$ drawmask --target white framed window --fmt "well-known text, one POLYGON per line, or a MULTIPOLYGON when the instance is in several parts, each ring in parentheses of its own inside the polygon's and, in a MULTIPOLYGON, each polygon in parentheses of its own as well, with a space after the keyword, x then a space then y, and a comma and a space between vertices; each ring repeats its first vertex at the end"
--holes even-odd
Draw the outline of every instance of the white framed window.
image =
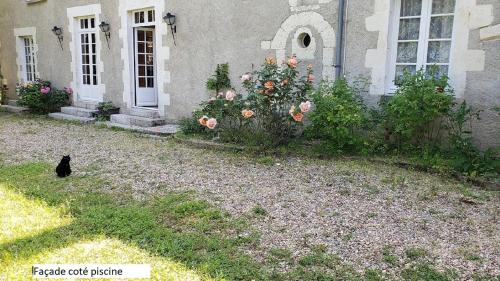
POLYGON ((422 69, 428 72, 432 69, 435 69, 437 75, 448 75, 451 62, 451 55, 453 32, 455 14, 455 0, 395 0, 394 10, 390 29, 391 31, 388 74, 386 84, 386 92, 390 93, 394 93, 396 89, 395 80, 403 74, 405 70, 415 73, 418 70, 422 69))
POLYGON ((32 82, 36 80, 36 57, 35 50, 34 41, 32 36, 24 36, 26 37, 21 37, 22 43, 23 41, 24 52, 23 79, 27 82, 32 82))
POLYGON ((79 24, 77 26, 77 35, 79 38, 78 44, 80 57, 79 60, 81 69, 80 74, 80 80, 83 85, 98 85, 97 55, 97 46, 96 37, 98 31, 96 27, 96 21, 94 17, 87 17, 83 18, 78 19, 79 24))
POLYGON ((133 18, 134 22, 133 25, 137 27, 142 26, 147 26, 154 25, 155 23, 155 13, 154 9, 145 9, 147 10, 142 10, 134 11, 133 14, 133 18))

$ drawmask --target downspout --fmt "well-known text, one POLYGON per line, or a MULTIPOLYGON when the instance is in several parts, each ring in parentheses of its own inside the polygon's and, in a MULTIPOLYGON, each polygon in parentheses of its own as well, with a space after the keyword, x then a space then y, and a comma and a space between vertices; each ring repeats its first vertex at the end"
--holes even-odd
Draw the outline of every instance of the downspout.
POLYGON ((346 0, 339 0, 338 15, 338 21, 337 26, 338 30, 336 44, 335 66, 335 80, 339 79, 342 75, 343 63, 344 43, 343 45, 344 38, 345 8, 346 0))

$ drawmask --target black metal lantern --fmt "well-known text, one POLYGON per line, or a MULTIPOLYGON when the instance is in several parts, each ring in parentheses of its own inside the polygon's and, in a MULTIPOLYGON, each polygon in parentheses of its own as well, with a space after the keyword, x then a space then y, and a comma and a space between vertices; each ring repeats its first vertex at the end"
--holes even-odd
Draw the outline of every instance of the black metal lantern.
POLYGON ((163 19, 170 27, 172 34, 173 39, 174 41, 174 45, 176 45, 175 36, 174 34, 176 33, 176 16, 173 14, 169 12, 163 18, 163 19))
POLYGON ((63 44, 62 46, 63 38, 63 32, 62 28, 55 26, 54 26, 52 30, 53 34, 57 36, 61 49, 63 50, 63 44))
POLYGON ((106 42, 107 40, 108 49, 110 48, 109 44, 110 34, 110 24, 107 23, 103 21, 99 26, 100 30, 105 34, 106 42))

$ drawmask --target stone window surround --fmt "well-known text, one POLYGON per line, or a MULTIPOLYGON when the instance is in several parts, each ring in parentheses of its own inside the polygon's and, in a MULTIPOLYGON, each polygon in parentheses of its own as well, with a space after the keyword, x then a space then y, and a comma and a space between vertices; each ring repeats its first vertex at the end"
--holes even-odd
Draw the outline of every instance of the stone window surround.
POLYGON ((158 109, 160 116, 166 116, 165 107, 170 105, 170 94, 168 94, 166 88, 170 81, 170 71, 166 70, 166 63, 169 59, 170 53, 170 48, 165 44, 163 44, 164 39, 168 34, 167 24, 163 23, 162 18, 165 13, 165 1, 161 0, 121 0, 119 3, 119 14, 121 21, 121 26, 119 32, 119 37, 122 41, 121 56, 123 63, 122 77, 123 81, 123 101, 126 107, 130 109, 135 106, 133 102, 133 96, 135 92, 135 86, 133 70, 133 59, 132 48, 133 44, 132 13, 133 11, 151 8, 155 9, 155 29, 156 35, 155 39, 156 47, 157 83, 158 109))
POLYGON ((25 77, 25 70, 21 66, 25 64, 24 62, 25 58, 24 53, 24 44, 23 37, 32 37, 33 41, 34 56, 35 58, 34 62, 36 70, 35 75, 36 77, 40 77, 38 65, 38 47, 36 37, 36 27, 26 27, 24 28, 14 28, 14 34, 16 42, 16 52, 17 74, 17 79, 19 83, 26 80, 25 77))
MULTIPOLYGON (((73 104, 78 104, 78 72, 77 67, 78 57, 77 59, 78 52, 78 48, 76 45, 77 39, 74 37, 77 36, 76 27, 77 18, 92 16, 95 18, 96 25, 101 22, 101 4, 91 4, 93 5, 78 6, 67 8, 67 15, 69 23, 67 29, 70 34, 69 39, 70 37, 69 47, 71 55, 71 62, 72 80, 70 84, 75 93, 73 96, 73 104)), ((100 38, 100 32, 97 32, 96 37, 96 53, 98 54, 97 59, 97 75, 98 83, 96 86, 97 95, 101 98, 96 102, 102 102, 107 88, 103 82, 102 75, 104 72, 104 66, 101 55, 102 45, 100 38)))
MULTIPOLYGON (((264 50, 275 50, 276 54, 276 58, 278 62, 284 61, 286 58, 286 48, 288 40, 293 34, 291 33, 299 29, 300 30, 310 30, 311 27, 316 30, 321 36, 323 43, 323 55, 322 62, 323 70, 322 77, 325 79, 334 79, 335 70, 334 69, 333 63, 336 41, 335 32, 332 26, 324 19, 322 15, 316 12, 309 11, 291 15, 283 22, 272 41, 261 41, 261 48, 264 50)), ((314 38, 311 33, 311 39, 316 40, 314 38)))
MULTIPOLYGON (((467 71, 483 71, 485 66, 485 52, 482 50, 472 50, 468 49, 470 31, 490 25, 493 21, 493 5, 480 5, 476 4, 476 0, 457 0, 456 3, 454 25, 454 31, 449 70, 450 82, 455 91, 456 98, 463 98, 465 93, 467 71)), ((365 60, 365 67, 371 68, 371 78, 370 95, 382 95, 387 94, 386 90, 387 82, 386 75, 389 65, 388 61, 391 50, 389 50, 389 27, 391 23, 391 14, 396 0, 373 0, 375 3, 375 10, 373 15, 365 19, 366 31, 379 32, 377 48, 367 50, 365 60)))

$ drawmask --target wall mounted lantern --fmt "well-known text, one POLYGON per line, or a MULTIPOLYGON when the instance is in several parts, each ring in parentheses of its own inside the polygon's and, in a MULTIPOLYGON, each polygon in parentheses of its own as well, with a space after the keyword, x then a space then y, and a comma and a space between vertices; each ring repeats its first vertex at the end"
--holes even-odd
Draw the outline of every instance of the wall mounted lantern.
POLYGON ((110 36, 110 24, 103 21, 99 26, 100 30, 105 34, 106 42, 107 40, 108 49, 110 49, 109 42, 110 36))
POLYGON ((169 12, 163 18, 163 19, 170 27, 172 35, 174 41, 174 45, 176 45, 175 37, 176 29, 176 16, 173 14, 169 12))
POLYGON ((62 50, 63 50, 63 44, 62 46, 63 38, 63 32, 62 28, 55 26, 54 26, 52 30, 52 31, 57 37, 62 50))

